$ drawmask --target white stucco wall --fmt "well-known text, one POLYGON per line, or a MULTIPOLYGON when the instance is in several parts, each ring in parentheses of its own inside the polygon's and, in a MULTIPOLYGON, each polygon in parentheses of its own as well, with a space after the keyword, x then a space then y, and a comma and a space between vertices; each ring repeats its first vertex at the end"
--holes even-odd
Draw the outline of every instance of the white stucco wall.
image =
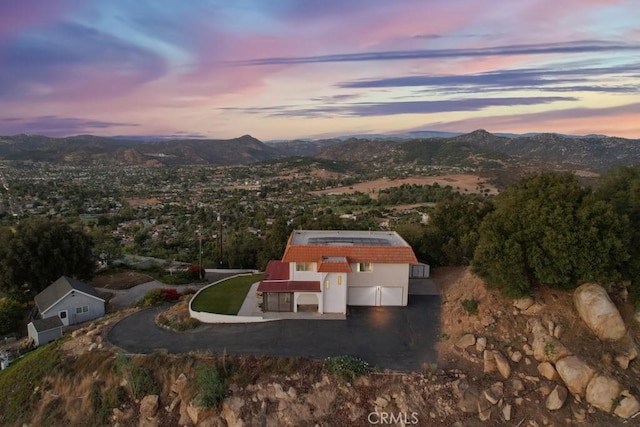
POLYGON ((323 310, 327 313, 341 313, 346 314, 347 298, 347 282, 345 273, 325 273, 321 284, 323 296, 323 310), (342 276, 341 282, 337 279, 342 276))
POLYGON ((357 272, 357 264, 351 264, 352 272, 348 274, 349 287, 366 286, 408 286, 409 272, 409 264, 373 264, 373 271, 369 272, 357 272))
POLYGON ((323 297, 322 293, 316 292, 294 292, 294 312, 297 312, 297 308, 298 304, 312 304, 310 305, 317 304, 318 306, 318 313, 323 313, 323 297))
POLYGON ((312 271, 296 271, 296 263, 294 262, 289 263, 290 276, 291 280, 298 281, 316 281, 318 280, 317 265, 316 263, 312 263, 312 271))

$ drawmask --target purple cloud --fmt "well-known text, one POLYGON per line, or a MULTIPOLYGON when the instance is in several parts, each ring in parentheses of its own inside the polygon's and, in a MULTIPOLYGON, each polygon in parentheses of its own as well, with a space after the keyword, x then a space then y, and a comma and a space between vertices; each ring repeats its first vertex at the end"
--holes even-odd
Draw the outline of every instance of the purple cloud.
POLYGON ((506 97, 461 99, 430 101, 408 101, 373 103, 354 103, 336 106, 328 106, 313 108, 303 108, 292 106, 266 107, 241 109, 244 113, 265 114, 274 117, 284 116, 297 117, 314 117, 353 116, 362 117, 407 114, 426 114, 444 112, 478 111, 489 107, 502 106, 531 105, 546 104, 559 101, 577 101, 579 98, 571 97, 550 96, 552 97, 506 97))
POLYGON ((90 133, 100 130, 117 127, 135 127, 139 124, 110 122, 77 118, 68 118, 53 116, 42 116, 34 118, 27 119, 15 118, 8 118, 0 119, 0 134, 5 135, 24 134, 45 134, 49 136, 58 136, 58 137, 90 133))
POLYGON ((343 88, 375 88, 418 87, 426 89, 426 92, 469 93, 521 90, 542 90, 554 92, 581 92, 636 93, 640 90, 638 85, 616 85, 588 84, 593 77, 597 77, 599 82, 602 75, 632 75, 636 73, 640 64, 594 68, 556 69, 508 69, 476 74, 456 75, 427 75, 407 76, 378 79, 349 81, 340 83, 336 87, 343 88))
POLYGON ((466 58, 498 56, 561 54, 600 53, 609 52, 640 51, 640 44, 632 44, 602 41, 586 40, 580 41, 557 43, 510 45, 493 47, 453 49, 432 49, 401 51, 387 51, 309 56, 260 58, 251 60, 233 62, 229 65, 249 66, 262 65, 287 65, 317 63, 380 61, 451 58, 466 58))
MULTIPOLYGON (((640 103, 634 103, 619 106, 599 108, 587 108, 583 107, 571 108, 534 113, 517 114, 496 116, 492 117, 473 118, 444 122, 436 122, 408 130, 411 131, 432 130, 445 131, 465 131, 483 128, 507 129, 512 128, 525 129, 524 126, 535 132, 537 126, 546 122, 552 121, 578 119, 601 118, 614 118, 627 115, 637 115, 640 110, 640 103)), ((603 120, 602 125, 610 126, 609 120, 603 120)))
POLYGON ((161 57, 148 50, 131 44, 113 36, 83 25, 67 23, 57 25, 49 30, 24 36, 16 37, 0 49, 0 63, 4 64, 0 69, 0 98, 20 98, 32 96, 57 96, 62 93, 88 97, 96 95, 111 96, 126 92, 135 86, 158 78, 166 72, 167 64, 161 57), (36 86, 40 91, 33 91, 36 86))

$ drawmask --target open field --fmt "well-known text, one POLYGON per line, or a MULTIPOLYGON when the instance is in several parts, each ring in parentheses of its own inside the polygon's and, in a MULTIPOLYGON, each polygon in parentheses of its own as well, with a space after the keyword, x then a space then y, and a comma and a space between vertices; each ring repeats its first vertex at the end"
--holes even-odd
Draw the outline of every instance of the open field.
POLYGON ((160 204, 160 200, 154 197, 149 197, 151 198, 129 198, 125 199, 126 201, 132 208, 148 206, 155 206, 159 204, 160 204))
POLYGON ((145 274, 132 271, 121 271, 121 272, 98 275, 88 282, 93 286, 99 288, 113 289, 116 290, 128 289, 141 284, 153 281, 154 278, 145 274))
POLYGON ((450 175, 414 177, 399 179, 381 179, 354 184, 350 186, 339 187, 312 192, 312 194, 352 194, 358 192, 368 194, 372 199, 376 199, 378 191, 388 188, 397 187, 405 184, 410 185, 432 185, 437 182, 441 187, 450 186, 457 191, 468 194, 477 194, 485 191, 482 190, 488 189, 490 194, 497 194, 497 188, 478 175, 466 174, 450 175))

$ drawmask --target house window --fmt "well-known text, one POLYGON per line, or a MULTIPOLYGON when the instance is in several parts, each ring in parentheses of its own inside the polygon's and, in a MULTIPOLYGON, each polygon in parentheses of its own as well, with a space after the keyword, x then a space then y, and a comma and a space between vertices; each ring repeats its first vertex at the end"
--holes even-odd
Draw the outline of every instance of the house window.
POLYGON ((337 279, 338 285, 342 285, 342 277, 340 274, 337 279))
POLYGON ((82 307, 77 307, 76 310, 76 314, 87 313, 88 311, 88 306, 84 306, 82 307))
POLYGON ((296 265, 296 271, 313 271, 313 263, 309 262, 297 262, 296 265))
POLYGON ((263 311, 278 312, 289 312, 293 311, 293 302, 292 293, 285 293, 265 292, 263 295, 263 311))
POLYGON ((373 267, 372 263, 358 263, 357 266, 357 271, 360 272, 372 272, 373 268, 373 267))

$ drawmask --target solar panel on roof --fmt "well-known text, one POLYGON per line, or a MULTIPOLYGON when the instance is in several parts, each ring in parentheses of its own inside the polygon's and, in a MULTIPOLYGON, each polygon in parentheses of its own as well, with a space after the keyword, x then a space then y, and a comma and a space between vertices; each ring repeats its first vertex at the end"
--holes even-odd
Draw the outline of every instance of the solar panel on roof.
POLYGON ((347 245, 370 246, 389 246, 392 244, 386 239, 371 237, 360 237, 338 236, 328 236, 324 237, 310 237, 307 242, 311 245, 347 245))

